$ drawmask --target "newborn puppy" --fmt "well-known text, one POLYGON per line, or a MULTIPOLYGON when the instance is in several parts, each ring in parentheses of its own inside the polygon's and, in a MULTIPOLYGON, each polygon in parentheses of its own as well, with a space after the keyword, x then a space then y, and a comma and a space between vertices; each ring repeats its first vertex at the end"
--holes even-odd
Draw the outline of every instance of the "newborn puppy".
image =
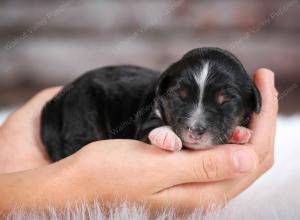
POLYGON ((51 159, 55 161, 70 155, 89 143, 98 140, 122 138, 140 140, 168 150, 178 150, 184 147, 195 149, 204 149, 212 146, 230 142, 237 143, 248 143, 252 132, 246 128, 251 112, 260 112, 261 104, 261 95, 237 58, 225 50, 214 48, 199 48, 189 52, 162 73, 145 68, 130 66, 121 66, 105 67, 86 73, 74 82, 65 87, 59 94, 47 103, 43 110, 41 120, 41 137, 51 159))

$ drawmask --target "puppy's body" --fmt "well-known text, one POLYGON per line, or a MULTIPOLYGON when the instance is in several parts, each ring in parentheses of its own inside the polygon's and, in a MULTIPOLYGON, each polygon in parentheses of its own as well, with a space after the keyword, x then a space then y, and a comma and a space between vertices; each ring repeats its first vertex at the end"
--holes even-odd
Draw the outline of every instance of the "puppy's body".
POLYGON ((112 67, 106 67, 94 70, 85 74, 72 83, 63 88, 61 92, 45 106, 42 115, 42 131, 41 129, 42 140, 46 147, 50 156, 54 160, 58 160, 75 152, 83 146, 96 140, 113 139, 137 139, 136 136, 138 120, 147 117, 150 112, 151 102, 154 96, 152 88, 159 77, 159 72, 144 68, 132 66, 116 66, 112 67), (136 116, 140 109, 142 111, 144 106, 150 108, 144 110, 140 117, 136 116))
POLYGON ((167 141, 167 148, 172 145, 181 147, 182 143, 186 147, 197 149, 228 142, 231 134, 237 125, 247 125, 249 115, 254 111, 260 111, 260 96, 256 88, 240 63, 234 56, 223 50, 215 48, 200 48, 187 53, 182 59, 172 65, 162 73, 145 68, 130 66, 120 66, 100 68, 85 74, 74 82, 67 86, 52 100, 45 107, 42 114, 41 135, 51 159, 58 160, 75 152, 87 144, 97 140, 121 138, 141 140, 164 146, 160 139, 167 141))

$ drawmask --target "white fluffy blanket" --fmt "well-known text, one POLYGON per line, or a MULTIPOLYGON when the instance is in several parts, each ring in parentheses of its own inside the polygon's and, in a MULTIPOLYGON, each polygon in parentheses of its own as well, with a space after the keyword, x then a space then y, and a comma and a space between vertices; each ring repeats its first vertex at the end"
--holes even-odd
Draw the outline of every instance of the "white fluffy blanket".
MULTIPOLYGON (((300 115, 290 116, 291 117, 280 116, 278 119, 278 125, 276 143, 276 159, 274 167, 271 170, 258 180, 247 190, 227 205, 225 208, 216 210, 206 216, 200 211, 196 211, 192 213, 189 219, 241 219, 245 220, 252 219, 300 219, 300 115)), ((149 219, 147 211, 140 207, 129 207, 125 204, 117 208, 112 208, 109 216, 104 216, 99 205, 88 206, 82 203, 77 209, 69 210, 63 213, 60 213, 52 209, 42 214, 32 213, 27 213, 20 211, 14 211, 9 217, 9 219, 101 219, 120 219, 124 220, 135 219, 149 219)), ((161 214, 158 219, 174 219, 174 214, 170 211, 161 214)), ((6 116, 8 111, 0 113, 0 123, 6 116)))

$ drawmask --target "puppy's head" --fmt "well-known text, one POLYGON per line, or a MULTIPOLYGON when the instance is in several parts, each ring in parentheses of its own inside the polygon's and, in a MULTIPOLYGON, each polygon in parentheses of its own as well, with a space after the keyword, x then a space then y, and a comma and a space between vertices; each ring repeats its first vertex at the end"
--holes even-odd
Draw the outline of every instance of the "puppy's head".
POLYGON ((156 114, 164 120, 166 124, 170 125, 183 142, 184 147, 196 149, 204 149, 210 146, 227 143, 235 127, 239 125, 247 126, 249 117, 252 112, 259 112, 261 107, 261 98, 258 90, 238 59, 230 53, 224 50, 216 48, 200 48, 191 51, 184 55, 182 59, 170 66, 160 77, 156 90, 157 101, 155 110, 156 114))

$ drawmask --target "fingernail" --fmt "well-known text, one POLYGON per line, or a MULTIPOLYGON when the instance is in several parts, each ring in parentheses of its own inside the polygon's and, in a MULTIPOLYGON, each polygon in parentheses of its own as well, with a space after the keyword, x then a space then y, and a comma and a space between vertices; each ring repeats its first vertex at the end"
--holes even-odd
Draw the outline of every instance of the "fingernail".
POLYGON ((254 171, 256 168, 256 161, 252 154, 246 150, 238 150, 233 152, 233 158, 235 169, 239 172, 244 173, 248 173, 254 171))

